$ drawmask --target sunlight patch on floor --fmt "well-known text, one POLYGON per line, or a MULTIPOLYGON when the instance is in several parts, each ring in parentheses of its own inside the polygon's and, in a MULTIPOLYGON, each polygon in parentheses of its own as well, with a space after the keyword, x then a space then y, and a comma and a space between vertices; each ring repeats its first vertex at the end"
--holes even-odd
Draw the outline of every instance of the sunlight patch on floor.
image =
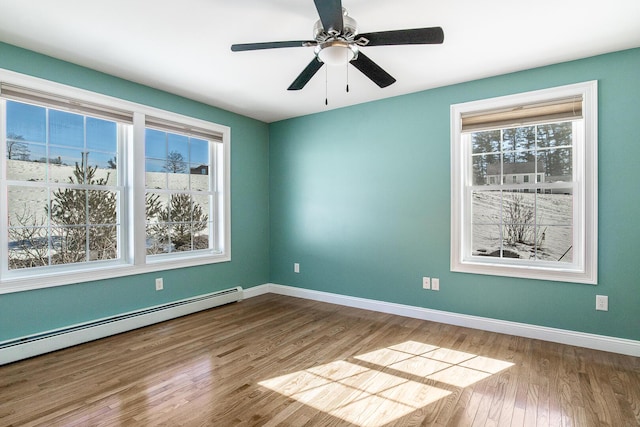
POLYGON ((400 344, 356 356, 349 361, 340 360, 262 381, 260 385, 331 415, 360 426, 381 426, 413 412, 451 394, 455 387, 463 388, 512 366, 507 362, 412 341, 407 341, 400 344))

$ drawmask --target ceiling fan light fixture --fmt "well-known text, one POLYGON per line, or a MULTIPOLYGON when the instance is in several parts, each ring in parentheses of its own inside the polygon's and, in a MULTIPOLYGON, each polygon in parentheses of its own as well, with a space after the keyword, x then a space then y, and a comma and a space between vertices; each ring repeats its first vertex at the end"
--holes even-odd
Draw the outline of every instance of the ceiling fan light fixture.
POLYGON ((329 66, 343 66, 355 58, 357 54, 357 48, 346 43, 338 42, 331 42, 319 46, 316 54, 319 60, 329 66))
POLYGON ((288 90, 301 90, 310 80, 325 64, 333 66, 346 66, 350 64, 361 72, 380 88, 384 88, 396 82, 395 78, 360 51, 361 47, 427 44, 441 44, 444 40, 444 33, 441 27, 431 27, 382 31, 359 34, 356 21, 348 15, 346 10, 342 6, 342 0, 313 0, 320 19, 314 23, 313 40, 299 40, 235 44, 230 47, 233 52, 238 51, 298 47, 315 47, 313 58, 288 88, 288 90))

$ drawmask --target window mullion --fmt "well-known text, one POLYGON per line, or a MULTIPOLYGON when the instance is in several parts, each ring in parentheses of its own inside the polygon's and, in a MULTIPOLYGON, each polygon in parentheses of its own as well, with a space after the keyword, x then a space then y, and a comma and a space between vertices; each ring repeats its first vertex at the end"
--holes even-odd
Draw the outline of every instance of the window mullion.
POLYGON ((145 115, 141 113, 135 112, 133 116, 133 123, 132 140, 126 140, 127 163, 126 167, 129 192, 127 213, 128 217, 126 222, 129 232, 129 249, 131 257, 130 262, 136 265, 142 265, 145 263, 146 249, 146 219, 145 202, 146 198, 145 187, 145 168, 138 165, 145 165, 145 154, 144 150, 145 134, 145 115))

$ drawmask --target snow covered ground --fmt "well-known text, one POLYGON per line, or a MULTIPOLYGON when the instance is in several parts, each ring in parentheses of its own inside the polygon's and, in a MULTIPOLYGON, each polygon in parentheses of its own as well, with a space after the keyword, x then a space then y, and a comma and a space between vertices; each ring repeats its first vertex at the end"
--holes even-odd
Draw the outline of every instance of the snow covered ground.
POLYGON ((472 211, 473 230, 472 245, 473 255, 490 255, 499 253, 503 242, 503 251, 508 251, 505 256, 518 257, 522 259, 536 259, 552 261, 572 262, 573 229, 572 222, 573 195, 567 194, 504 193, 496 191, 474 192, 472 211), (506 237, 507 227, 517 227, 522 224, 513 224, 513 215, 509 215, 509 208, 513 202, 515 196, 518 200, 523 211, 529 210, 536 218, 537 226, 533 221, 523 224, 528 233, 528 239, 532 244, 517 243, 513 244, 508 242, 506 237))

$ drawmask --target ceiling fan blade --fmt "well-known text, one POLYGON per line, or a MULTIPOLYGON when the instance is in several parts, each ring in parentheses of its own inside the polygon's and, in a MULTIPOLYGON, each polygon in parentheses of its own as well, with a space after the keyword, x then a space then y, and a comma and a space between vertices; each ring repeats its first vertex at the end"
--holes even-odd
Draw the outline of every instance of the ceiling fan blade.
POLYGON ((411 29, 388 31, 360 34, 359 37, 363 37, 369 40, 369 43, 365 46, 398 45, 421 44, 441 44, 444 40, 444 33, 441 27, 432 27, 426 28, 411 29))
POLYGON ((288 90, 299 90, 303 88, 324 64, 315 57, 313 59, 294 81, 288 88, 288 90))
POLYGON ((387 87, 397 81, 395 79, 369 58, 360 51, 356 59, 350 61, 351 64, 364 74, 381 88, 387 87))
POLYGON ((341 33, 343 29, 343 12, 341 0, 314 0, 315 5, 324 29, 327 32, 334 30, 339 33, 341 33))
POLYGON ((266 42, 257 43, 235 44, 231 46, 231 51, 245 51, 266 49, 296 47, 314 46, 318 43, 316 41, 304 40, 299 40, 295 41, 288 41, 266 42))

